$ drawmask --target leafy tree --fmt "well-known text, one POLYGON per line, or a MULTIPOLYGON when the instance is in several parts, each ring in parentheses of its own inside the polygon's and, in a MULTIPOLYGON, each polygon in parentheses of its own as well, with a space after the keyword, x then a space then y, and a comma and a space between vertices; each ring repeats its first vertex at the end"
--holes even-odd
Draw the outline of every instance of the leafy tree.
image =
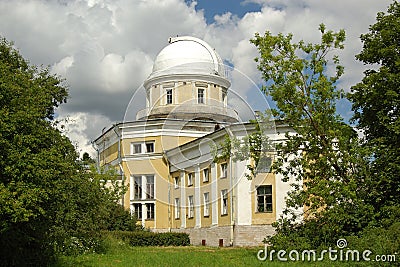
POLYGON ((381 12, 377 14, 377 22, 371 26, 368 33, 361 35, 363 46, 362 52, 356 56, 358 60, 372 67, 364 72, 364 77, 361 82, 352 87, 349 97, 353 101, 354 120, 358 122, 358 126, 364 133, 365 147, 371 152, 371 171, 367 199, 374 206, 376 213, 383 217, 389 216, 391 212, 399 210, 400 204, 400 81, 400 2, 394 1, 389 7, 387 13, 381 12))
POLYGON ((98 245, 100 229, 108 229, 112 210, 116 207, 116 199, 120 199, 121 187, 109 188, 101 180, 114 180, 113 174, 100 174, 83 169, 77 160, 78 156, 71 142, 55 126, 55 109, 67 99, 68 93, 64 82, 56 76, 50 74, 48 69, 43 69, 31 66, 5 38, 0 38, 0 260, 2 266, 42 266, 53 260, 57 252, 67 252, 71 247, 79 252, 95 249, 98 245))
POLYGON ((297 233, 307 238, 315 245, 334 241, 343 234, 359 231, 370 220, 371 208, 363 204, 362 187, 366 171, 365 158, 359 150, 357 134, 348 126, 336 112, 336 102, 343 97, 343 91, 336 88, 339 79, 344 71, 336 55, 330 56, 333 51, 344 48, 345 32, 341 30, 337 32, 328 31, 322 23, 319 28, 321 35, 321 42, 316 44, 307 44, 302 41, 293 44, 291 34, 285 36, 281 34, 275 36, 267 31, 264 36, 258 34, 250 41, 259 49, 260 57, 255 59, 267 85, 261 89, 276 102, 277 109, 272 110, 274 116, 287 122, 296 134, 286 134, 286 142, 277 145, 278 157, 272 166, 275 171, 282 174, 286 182, 292 175, 299 182, 292 185, 294 189, 288 194, 286 216, 277 223, 278 233, 286 234, 297 229, 297 233), (304 208, 303 223, 296 223, 299 210, 304 208))

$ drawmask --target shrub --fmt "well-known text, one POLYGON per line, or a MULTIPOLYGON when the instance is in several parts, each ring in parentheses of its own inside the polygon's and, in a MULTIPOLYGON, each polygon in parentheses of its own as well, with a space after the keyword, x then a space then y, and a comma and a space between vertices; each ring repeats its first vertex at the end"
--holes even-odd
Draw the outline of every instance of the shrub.
POLYGON ((157 233, 146 231, 137 231, 133 232, 123 231, 114 231, 109 233, 116 238, 120 239, 132 246, 186 246, 190 245, 189 235, 185 233, 177 233, 171 232, 161 233, 157 233))

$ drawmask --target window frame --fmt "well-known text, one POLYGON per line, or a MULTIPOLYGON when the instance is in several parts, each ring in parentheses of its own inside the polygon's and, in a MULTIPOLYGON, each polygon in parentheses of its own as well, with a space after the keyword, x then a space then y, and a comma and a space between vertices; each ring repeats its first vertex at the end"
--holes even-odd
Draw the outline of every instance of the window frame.
POLYGON ((142 154, 142 143, 136 142, 135 142, 131 144, 132 153, 130 154, 142 154), (139 152, 137 152, 136 148, 139 148, 139 152))
POLYGON ((146 175, 146 199, 154 199, 155 193, 155 179, 154 175, 146 175), (149 181, 152 181, 150 184, 149 181))
POLYGON ((134 208, 134 214, 136 217, 136 219, 141 220, 143 217, 142 211, 143 211, 142 203, 135 203, 133 204, 134 208))
POLYGON ((155 151, 155 145, 153 141, 149 142, 145 142, 145 147, 146 149, 145 148, 146 153, 154 153, 155 151), (151 149, 148 148, 151 147, 151 149), (152 151, 149 151, 150 150, 152 151))
POLYGON ((189 219, 194 217, 194 199, 193 195, 189 195, 191 196, 188 196, 188 217, 189 219))
POLYGON ((167 88, 166 91, 166 105, 174 104, 173 103, 173 89, 171 88, 167 88))
POLYGON ((210 200, 209 196, 210 196, 209 192, 204 192, 203 195, 204 208, 203 209, 203 216, 205 217, 209 217, 210 213, 210 200))
POLYGON ((256 189, 256 213, 273 213, 274 208, 273 207, 273 190, 272 185, 258 185, 256 189), (269 189, 270 193, 266 192, 268 191, 266 189, 263 193, 259 193, 259 189, 263 189, 261 188, 269 189), (264 199, 263 200, 262 207, 263 207, 261 211, 260 209, 260 198, 264 199), (268 200, 270 199, 270 203, 268 200), (270 206, 270 210, 269 208, 270 206))
POLYGON ((197 88, 197 103, 200 104, 205 104, 205 88, 197 88))
POLYGON ((229 215, 228 214, 228 193, 227 189, 223 189, 222 191, 221 189, 221 216, 229 215))
POLYGON ((180 219, 180 200, 179 198, 175 198, 175 210, 174 215, 175 213, 175 219, 180 219))
POLYGON ((141 200, 143 197, 143 184, 142 186, 143 181, 142 176, 135 176, 134 174, 133 178, 134 182, 134 189, 133 187, 134 192, 133 196, 134 196, 133 200, 141 200))
POLYGON ((203 168, 203 182, 209 182, 210 171, 209 168, 205 168, 204 170, 203 168))
POLYGON ((220 169, 221 173, 220 174, 220 178, 227 178, 228 174, 228 168, 227 163, 221 163, 220 165, 220 169))
POLYGON ((154 220, 155 218, 155 203, 148 203, 144 204, 146 205, 146 220, 154 220), (148 207, 153 207, 151 208, 148 207), (149 215, 150 213, 150 217, 149 215))
POLYGON ((188 173, 188 187, 191 186, 195 185, 194 184, 193 180, 194 176, 194 174, 195 173, 192 172, 188 173))

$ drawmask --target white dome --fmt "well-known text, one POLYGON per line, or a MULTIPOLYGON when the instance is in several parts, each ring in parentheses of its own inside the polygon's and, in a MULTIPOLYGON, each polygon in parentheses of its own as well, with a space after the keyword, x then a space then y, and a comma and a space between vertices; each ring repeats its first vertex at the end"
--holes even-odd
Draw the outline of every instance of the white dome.
POLYGON ((205 42, 197 38, 188 36, 181 37, 177 37, 168 39, 170 44, 163 49, 157 56, 153 66, 153 70, 148 79, 150 79, 164 75, 183 74, 192 74, 215 75, 226 78, 225 71, 222 60, 213 48, 212 48, 205 42))

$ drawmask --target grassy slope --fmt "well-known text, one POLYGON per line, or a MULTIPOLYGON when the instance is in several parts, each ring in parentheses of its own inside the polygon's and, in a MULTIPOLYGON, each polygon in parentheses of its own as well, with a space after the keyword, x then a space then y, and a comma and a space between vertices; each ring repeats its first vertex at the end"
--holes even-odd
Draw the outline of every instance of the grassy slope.
MULTIPOLYGON (((96 254, 84 255, 76 257, 64 257, 60 259, 58 267, 75 266, 116 266, 120 267, 125 266, 215 266, 310 266, 354 266, 354 263, 332 262, 279 262, 259 261, 256 256, 258 248, 225 248, 203 247, 131 247, 124 245, 120 245, 112 248, 105 254, 96 254)), ((363 264, 362 266, 368 266, 363 264)))

